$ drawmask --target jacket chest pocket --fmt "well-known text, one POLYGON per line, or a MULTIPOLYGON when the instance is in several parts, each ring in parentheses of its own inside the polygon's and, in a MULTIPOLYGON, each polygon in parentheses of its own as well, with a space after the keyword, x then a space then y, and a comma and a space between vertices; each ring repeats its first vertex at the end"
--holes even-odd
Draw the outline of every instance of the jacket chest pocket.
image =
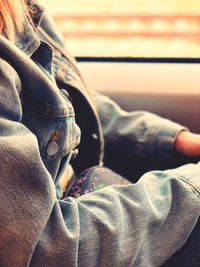
POLYGON ((52 105, 45 103, 25 101, 23 117, 23 122, 36 136, 38 141, 41 157, 46 160, 49 160, 65 156, 72 151, 74 147, 78 145, 80 141, 80 130, 78 126, 75 121, 75 117, 74 110, 71 104, 67 98, 60 93, 63 99, 60 103, 56 105, 52 105))

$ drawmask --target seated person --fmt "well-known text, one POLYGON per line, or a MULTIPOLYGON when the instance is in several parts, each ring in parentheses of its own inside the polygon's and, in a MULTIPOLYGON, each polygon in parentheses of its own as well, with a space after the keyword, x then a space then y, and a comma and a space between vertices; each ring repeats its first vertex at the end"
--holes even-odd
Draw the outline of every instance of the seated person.
POLYGON ((155 267, 163 264, 186 243, 198 220, 200 212, 200 165, 191 162, 200 157, 200 136, 189 132, 186 128, 178 124, 143 111, 126 112, 110 99, 97 93, 90 93, 86 87, 74 60, 66 51, 59 33, 51 19, 39 4, 28 0, 2 0, 0 7, 0 56, 0 141, 1 153, 0 162, 1 170, 0 205, 1 229, 0 252, 0 266, 85 266, 89 267, 100 266, 120 266, 155 267), (67 186, 64 196, 60 189, 60 179, 68 173, 68 166, 72 166, 76 178, 74 184, 67 186), (157 170, 178 164, 182 166, 165 170, 157 170), (157 169, 143 174, 144 170, 157 169))

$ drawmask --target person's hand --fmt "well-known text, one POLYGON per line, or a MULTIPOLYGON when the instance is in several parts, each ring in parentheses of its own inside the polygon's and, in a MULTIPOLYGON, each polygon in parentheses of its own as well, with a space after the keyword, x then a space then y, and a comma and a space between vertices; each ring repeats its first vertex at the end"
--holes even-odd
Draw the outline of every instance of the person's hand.
POLYGON ((196 157, 200 157, 200 134, 196 134, 186 131, 181 131, 177 136, 176 140, 175 141, 175 151, 180 154, 187 156, 196 157))

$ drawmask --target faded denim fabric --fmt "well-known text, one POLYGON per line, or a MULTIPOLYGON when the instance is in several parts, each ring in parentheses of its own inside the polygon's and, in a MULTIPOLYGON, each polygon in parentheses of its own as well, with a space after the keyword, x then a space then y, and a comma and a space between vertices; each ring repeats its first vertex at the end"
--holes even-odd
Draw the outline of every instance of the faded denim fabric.
POLYGON ((99 95, 95 98, 100 115, 100 121, 75 69, 66 57, 50 40, 48 36, 52 36, 59 46, 62 42, 42 9, 37 5, 38 11, 34 18, 36 33, 27 22, 25 32, 20 38, 16 31, 16 44, 12 44, 4 37, 0 35, 0 146, 1 150, 0 165, 0 234, 0 266, 24 266, 53 267, 57 266, 82 267, 110 266, 125 267, 156 267, 162 264, 184 244, 198 220, 200 212, 200 168, 194 164, 185 165, 179 168, 163 171, 146 172, 137 183, 129 185, 112 185, 76 199, 69 197, 62 200, 57 199, 55 185, 58 181, 61 170, 69 163, 72 151, 78 144, 79 154, 71 163, 77 173, 87 167, 100 164, 103 150, 101 134, 103 130, 107 147, 117 147, 115 151, 121 153, 121 157, 125 156, 125 152, 130 156, 147 155, 147 158, 158 157, 174 159, 173 144, 177 133, 184 127, 146 112, 128 113, 122 110, 114 103, 105 97, 99 95), (72 104, 68 99, 60 89, 67 90, 72 97, 72 104), (104 107, 102 112, 100 106, 104 107))

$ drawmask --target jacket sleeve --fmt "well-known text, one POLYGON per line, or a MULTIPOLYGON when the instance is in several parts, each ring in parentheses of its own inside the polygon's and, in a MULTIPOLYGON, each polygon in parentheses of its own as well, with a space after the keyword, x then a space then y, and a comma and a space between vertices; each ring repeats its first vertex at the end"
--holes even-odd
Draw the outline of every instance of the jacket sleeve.
POLYGON ((68 198, 61 201, 56 200, 55 187, 51 177, 42 162, 40 155, 36 138, 21 122, 22 112, 20 97, 20 80, 16 72, 6 63, 1 60, 0 79, 0 106, 1 110, 0 119, 0 146, 1 150, 0 165, 0 231, 1 235, 0 244, 0 266, 68 266, 72 267, 79 266, 93 267, 98 266, 158 266, 183 244, 192 230, 199 216, 200 208, 199 197, 200 181, 199 183, 200 170, 198 166, 194 165, 185 166, 179 169, 162 172, 154 172, 145 174, 137 184, 125 186, 111 186, 76 199, 68 198))
POLYGON ((179 162, 185 160, 174 152, 174 142, 177 135, 180 131, 187 128, 180 125, 167 119, 162 118, 154 114, 144 111, 138 111, 128 112, 120 108, 119 105, 108 97, 97 92, 93 91, 92 94, 97 106, 105 140, 105 165, 106 165, 128 177, 136 175, 137 176, 142 173, 138 168, 142 168, 143 173, 156 168, 165 169, 172 166, 177 166, 179 162), (135 172, 132 171, 135 167, 135 172), (138 169, 139 173, 136 173, 138 169))
POLYGON ((199 191, 200 182, 199 178, 200 170, 198 166, 192 164, 176 169, 162 172, 156 171, 145 174, 136 184, 120 186, 109 186, 96 192, 85 195, 78 199, 68 198, 62 201, 56 201, 49 219, 40 236, 32 258, 31 266, 64 266, 85 266, 89 267, 98 266, 103 267, 122 266, 153 267, 160 266, 177 250, 184 244, 196 223, 200 212, 199 191))

